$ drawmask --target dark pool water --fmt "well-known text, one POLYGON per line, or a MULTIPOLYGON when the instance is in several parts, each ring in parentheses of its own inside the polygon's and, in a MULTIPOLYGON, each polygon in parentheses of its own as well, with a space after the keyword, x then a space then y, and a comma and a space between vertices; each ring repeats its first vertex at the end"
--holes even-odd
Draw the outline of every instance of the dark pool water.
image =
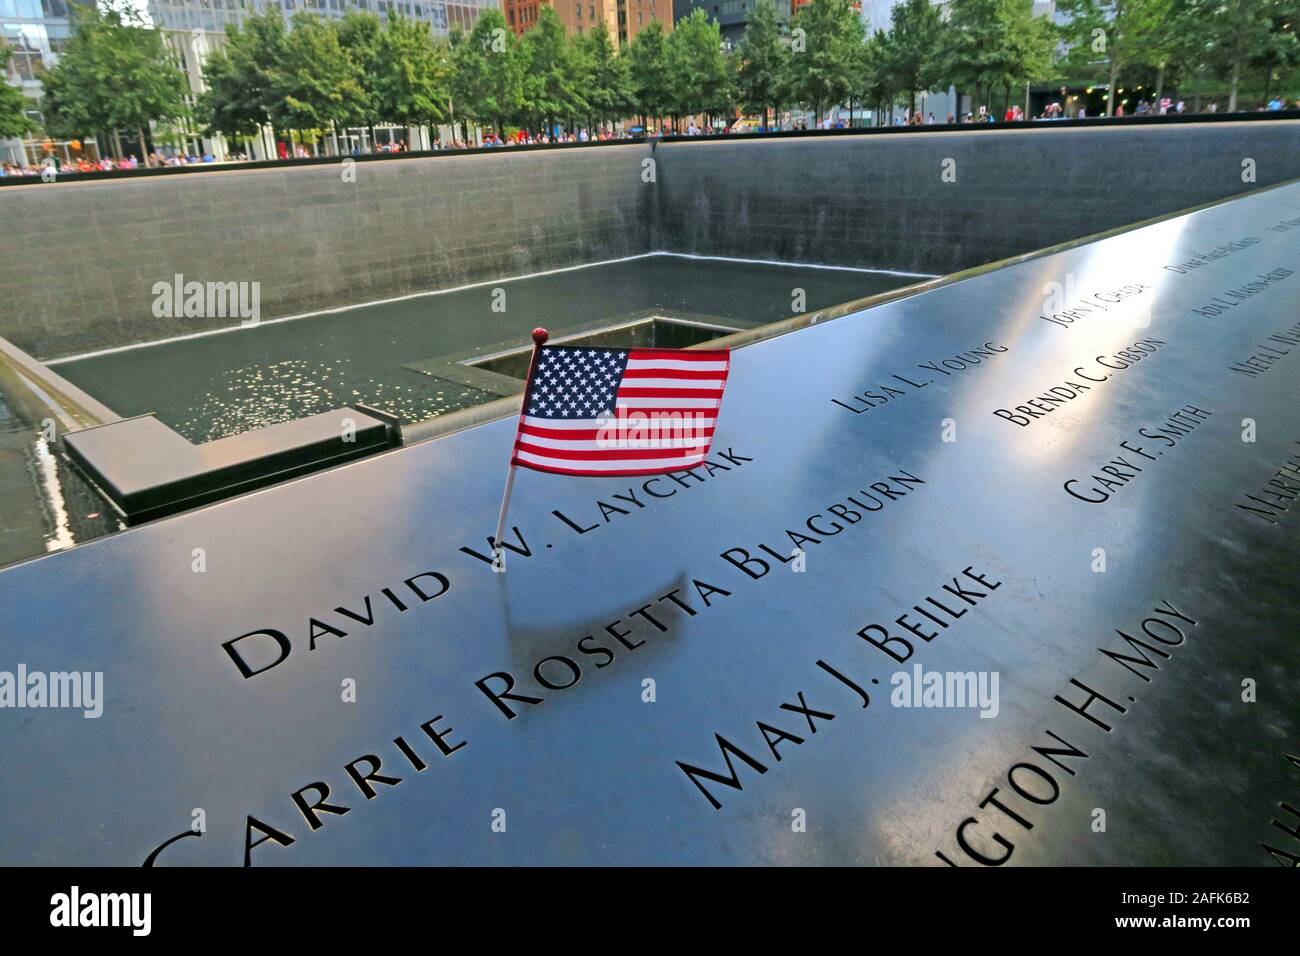
POLYGON ((917 278, 872 272, 712 260, 659 255, 363 307, 57 363, 56 370, 125 417, 152 412, 193 442, 203 442, 360 402, 416 422, 492 399, 497 395, 405 367, 442 356, 481 354, 526 343, 531 329, 541 324, 557 335, 609 320, 659 313, 744 326, 764 323, 917 282, 917 278), (797 289, 803 289, 803 309, 794 309, 797 289))

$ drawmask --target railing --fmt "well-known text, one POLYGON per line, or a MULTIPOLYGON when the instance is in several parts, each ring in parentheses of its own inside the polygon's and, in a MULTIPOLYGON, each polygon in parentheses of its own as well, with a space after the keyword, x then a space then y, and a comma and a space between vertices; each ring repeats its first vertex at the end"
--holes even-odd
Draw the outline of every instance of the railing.
POLYGON ((0 186, 45 185, 99 180, 290 168, 338 164, 348 158, 360 163, 402 161, 412 159, 442 159, 488 154, 513 154, 554 150, 598 148, 664 143, 673 145, 779 139, 940 134, 977 135, 1001 131, 1033 131, 1096 127, 1116 128, 1300 120, 1300 110, 1156 115, 1050 120, 1033 120, 855 128, 824 130, 788 130, 771 132, 659 137, 638 136, 630 139, 404 152, 218 163, 204 163, 172 167, 148 167, 125 170, 97 171, 60 174, 47 183, 38 176, 0 177, 0 186))

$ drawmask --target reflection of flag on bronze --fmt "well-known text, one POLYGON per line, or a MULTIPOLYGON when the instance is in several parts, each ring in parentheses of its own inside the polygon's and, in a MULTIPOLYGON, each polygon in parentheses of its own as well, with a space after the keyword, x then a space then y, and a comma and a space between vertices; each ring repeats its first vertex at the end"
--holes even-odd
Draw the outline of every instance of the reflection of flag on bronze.
POLYGON ((543 471, 586 476, 618 476, 663 473, 700 465, 708 453, 729 370, 728 350, 625 349, 566 346, 538 346, 525 394, 511 464, 543 471))

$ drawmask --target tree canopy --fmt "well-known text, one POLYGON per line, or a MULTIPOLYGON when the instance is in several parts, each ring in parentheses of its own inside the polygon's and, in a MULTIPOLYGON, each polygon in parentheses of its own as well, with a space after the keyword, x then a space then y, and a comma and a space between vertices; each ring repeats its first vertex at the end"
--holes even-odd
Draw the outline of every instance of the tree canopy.
POLYGON ((652 20, 630 41, 629 62, 634 104, 644 122, 647 117, 664 116, 672 107, 671 77, 665 31, 657 20, 652 20))
POLYGON ((199 98, 198 113, 205 119, 208 129, 236 138, 255 135, 262 125, 271 123, 275 69, 282 59, 286 33, 283 18, 276 11, 248 18, 242 25, 231 25, 226 28, 226 43, 208 55, 203 71, 207 88, 199 98))
MULTIPOLYGON (((929 0, 900 0, 892 9, 890 27, 867 37, 854 0, 811 0, 787 23, 772 0, 756 0, 737 48, 724 44, 718 23, 699 7, 668 29, 653 20, 622 45, 599 18, 586 31, 570 37, 553 6, 543 5, 537 22, 517 38, 499 9, 484 10, 467 35, 455 29, 449 39, 436 38, 424 22, 354 10, 337 19, 299 12, 288 25, 278 9, 244 18, 208 56, 203 68, 205 87, 194 111, 208 130, 236 138, 255 135, 264 127, 312 133, 387 123, 413 126, 471 122, 504 133, 513 125, 535 130, 601 125, 628 118, 736 117, 738 108, 764 117, 783 108, 804 107, 819 117, 831 109, 865 99, 885 116, 896 101, 913 108, 919 94, 953 87, 984 105, 1035 82, 1057 79, 1106 89, 1108 112, 1116 112, 1124 83, 1151 83, 1158 93, 1167 84, 1222 84, 1231 111, 1244 94, 1257 104, 1296 83, 1300 52, 1295 29, 1300 0, 1058 0, 1059 24, 1033 13, 1033 0, 951 0, 944 13, 929 0)), ((119 130, 142 131, 152 123, 187 120, 187 84, 161 34, 144 26, 137 14, 90 4, 74 5, 72 34, 56 66, 42 74, 47 129, 54 134, 111 136, 119 130)), ((21 135, 30 129, 20 91, 6 85, 0 89, 0 135, 21 135)))
MULTIPOLYGON (((76 4, 71 6, 72 32, 54 68, 42 72, 43 104, 48 129, 71 136, 104 135, 121 130, 140 131, 154 121, 180 120, 187 115, 186 80, 158 31, 147 28, 139 15, 131 11, 101 8, 94 5, 76 4)), ((114 136, 115 153, 121 156, 120 146, 114 136)))
POLYGON ((676 23, 666 42, 666 58, 670 81, 668 96, 669 111, 674 115, 719 114, 727 109, 733 98, 733 72, 723 51, 719 24, 709 19, 703 8, 695 8, 690 15, 676 23))
POLYGON ((371 112, 382 119, 410 126, 445 122, 449 114, 449 82, 451 67, 447 46, 435 42, 427 24, 395 16, 380 37, 377 61, 371 74, 371 112))
POLYGON ((940 55, 945 29, 939 9, 928 0, 905 0, 893 7, 893 18, 891 26, 881 43, 882 58, 875 68, 884 72, 886 81, 891 89, 907 95, 909 105, 919 93, 934 88, 943 80, 940 55))
POLYGON ((452 33, 452 106, 456 115, 496 128, 499 135, 507 123, 517 118, 524 112, 525 92, 526 55, 499 10, 490 9, 481 14, 468 35, 452 33))
POLYGON ((12 52, 9 48, 0 45, 0 138, 21 137, 32 129, 33 125, 25 114, 26 102, 21 89, 3 81, 12 52))
POLYGON ((773 0, 757 0, 751 12, 747 26, 739 45, 736 83, 738 99, 747 113, 761 112, 766 126, 769 109, 779 109, 781 101, 779 94, 781 74, 786 58, 782 37, 782 26, 773 0))
POLYGON ((627 115, 633 110, 633 91, 629 60, 618 52, 603 20, 575 39, 583 73, 582 86, 591 116, 601 123, 614 121, 627 115))
POLYGON ((335 125, 358 125, 369 123, 371 108, 359 66, 342 44, 338 27, 325 19, 306 13, 297 13, 284 42, 282 59, 271 75, 271 95, 270 112, 272 123, 282 129, 309 130, 327 129, 335 125))
POLYGON ((784 87, 790 100, 807 105, 819 119, 825 110, 846 100, 857 85, 862 62, 861 49, 864 39, 862 23, 857 11, 848 0, 816 0, 799 10, 793 20, 792 39, 784 87))
POLYGON ((558 121, 586 114, 589 106, 583 95, 582 80, 578 57, 573 44, 566 36, 564 26, 553 6, 542 5, 537 23, 524 34, 520 43, 526 66, 524 82, 524 112, 532 118, 534 124, 552 132, 558 121))

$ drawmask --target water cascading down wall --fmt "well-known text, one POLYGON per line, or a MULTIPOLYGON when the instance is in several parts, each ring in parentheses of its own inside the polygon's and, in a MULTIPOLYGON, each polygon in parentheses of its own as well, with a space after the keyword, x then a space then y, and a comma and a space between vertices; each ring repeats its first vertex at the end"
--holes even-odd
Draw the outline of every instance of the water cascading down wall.
POLYGON ((17 186, 0 189, 0 287, 0 336, 43 359, 232 325, 231 319, 155 317, 153 284, 181 275, 187 280, 260 282, 262 319, 658 251, 891 269, 944 274, 1300 176, 1300 122, 1283 120, 1122 126, 962 130, 614 145, 303 166, 17 186))

